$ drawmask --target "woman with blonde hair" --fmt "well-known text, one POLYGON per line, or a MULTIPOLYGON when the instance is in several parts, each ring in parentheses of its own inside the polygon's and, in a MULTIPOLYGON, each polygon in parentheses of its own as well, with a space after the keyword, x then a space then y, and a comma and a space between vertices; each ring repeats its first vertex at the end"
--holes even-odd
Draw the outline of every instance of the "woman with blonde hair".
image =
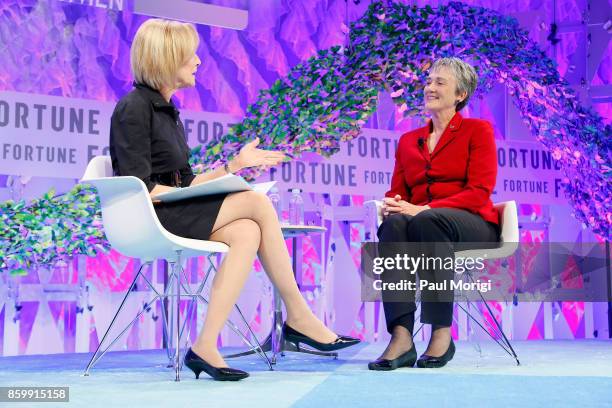
MULTIPOLYGON (((185 363, 198 377, 202 370, 217 380, 239 380, 249 376, 246 372, 228 367, 217 348, 217 338, 231 311, 248 276, 257 255, 270 279, 280 293, 288 312, 283 334, 288 341, 304 343, 321 350, 337 350, 358 343, 358 339, 337 335, 329 329, 312 313, 300 292, 294 279, 291 263, 275 210, 265 195, 251 191, 208 196, 170 203, 155 203, 155 210, 162 225, 171 233, 188 238, 224 242, 230 248, 213 281, 209 305, 203 328, 195 342, 185 356, 185 363)), ((201 183, 253 166, 275 166, 286 157, 282 152, 258 149, 258 138, 245 145, 234 159, 217 168, 195 176, 188 163, 189 152, 179 112, 170 98, 178 89, 195 86, 195 74, 201 62, 196 53, 200 38, 192 24, 151 18, 138 29, 131 48, 131 68, 135 79, 134 89, 118 102, 111 118, 110 151, 115 175, 140 177, 146 185, 152 197, 176 187, 184 187, 201 183)))

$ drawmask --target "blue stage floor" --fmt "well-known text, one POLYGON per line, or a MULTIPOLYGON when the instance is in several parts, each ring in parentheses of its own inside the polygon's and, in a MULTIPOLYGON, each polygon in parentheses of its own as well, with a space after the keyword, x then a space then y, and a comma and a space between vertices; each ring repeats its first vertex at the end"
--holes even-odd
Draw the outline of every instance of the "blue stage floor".
MULTIPOLYGON (((268 371, 264 363, 256 357, 229 360, 231 365, 249 371, 252 377, 237 383, 214 382, 204 374, 197 382, 189 369, 183 370, 183 381, 175 383, 173 370, 165 367, 165 353, 161 351, 117 352, 107 354, 93 370, 89 378, 81 375, 90 355, 75 354, 11 357, 0 358, 0 386, 70 386, 70 404, 60 403, 56 406, 109 407, 274 407, 296 406, 301 407, 442 407, 446 406, 489 407, 612 407, 612 341, 568 341, 514 342, 522 364, 519 368, 495 343, 481 342, 482 353, 478 353, 474 343, 458 342, 456 358, 445 368, 434 370, 416 369, 402 369, 391 372, 372 372, 367 370, 367 362, 377 356, 383 348, 382 344, 364 345, 342 352, 338 360, 290 353, 279 361, 274 372, 268 371)), ((422 352, 426 345, 417 343, 417 351, 422 352)), ((4 404, 8 406, 27 406, 23 404, 4 404)))

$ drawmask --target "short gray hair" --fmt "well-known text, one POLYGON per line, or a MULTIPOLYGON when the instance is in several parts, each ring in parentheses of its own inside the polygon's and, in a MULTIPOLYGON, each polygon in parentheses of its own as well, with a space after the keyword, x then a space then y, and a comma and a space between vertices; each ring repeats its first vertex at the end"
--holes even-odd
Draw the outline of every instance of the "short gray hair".
POLYGON ((434 71, 442 67, 446 67, 452 72, 456 79, 457 83, 457 88, 456 93, 459 94, 465 91, 467 95, 465 99, 456 105, 456 111, 459 111, 467 105, 468 101, 473 94, 477 86, 478 81, 478 77, 473 66, 458 58, 452 57, 439 58, 434 62, 430 70, 434 71))

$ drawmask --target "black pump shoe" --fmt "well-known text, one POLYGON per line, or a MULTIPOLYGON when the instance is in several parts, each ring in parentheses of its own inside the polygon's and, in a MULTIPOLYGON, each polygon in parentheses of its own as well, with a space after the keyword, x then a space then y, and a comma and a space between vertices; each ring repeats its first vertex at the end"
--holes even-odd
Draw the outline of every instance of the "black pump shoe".
POLYGON ((206 372, 209 375, 216 381, 237 381, 245 378, 249 376, 248 373, 241 370, 224 367, 220 368, 214 367, 201 358, 196 354, 190 348, 186 354, 183 363, 193 371, 197 380, 202 371, 206 372))
POLYGON ((299 343, 303 343, 320 351, 333 351, 342 349, 360 343, 359 339, 354 338, 347 336, 338 336, 335 341, 328 343, 320 343, 293 329, 285 323, 283 326, 283 335, 286 340, 296 344, 299 348, 299 343))
POLYGON ((445 366, 453 358, 456 349, 453 341, 452 337, 447 351, 443 355, 439 357, 435 357, 424 354, 417 360, 417 366, 420 368, 439 368, 445 366))
POLYGON ((381 358, 371 362, 368 365, 368 369, 376 371, 389 371, 394 370, 401 367, 413 367, 417 359, 417 353, 414 342, 410 350, 402 354, 396 358, 390 360, 381 358))

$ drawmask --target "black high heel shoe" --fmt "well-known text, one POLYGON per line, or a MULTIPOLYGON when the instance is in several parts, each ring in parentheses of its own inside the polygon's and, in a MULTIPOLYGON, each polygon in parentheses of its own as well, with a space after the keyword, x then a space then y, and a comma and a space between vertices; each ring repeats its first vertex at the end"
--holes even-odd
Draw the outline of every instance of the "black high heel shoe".
POLYGON ((414 342, 410 350, 402 354, 396 358, 390 360, 381 358, 369 363, 368 368, 375 371, 389 371, 394 370, 401 367, 413 367, 417 359, 417 353, 414 342))
POLYGON ((305 335, 293 329, 285 323, 283 325, 283 335, 286 340, 296 344, 299 348, 299 343, 303 343, 320 351, 333 351, 342 349, 360 343, 359 339, 354 338, 347 336, 338 336, 335 341, 328 343, 320 343, 305 335))
POLYGON ((206 372, 209 375, 216 381, 237 381, 245 378, 249 376, 249 374, 241 370, 225 367, 220 368, 214 367, 201 358, 196 354, 190 348, 186 354, 183 363, 193 371, 197 380, 202 371, 206 372))
POLYGON ((447 350, 443 355, 439 357, 435 357, 424 354, 417 360, 417 366, 420 368, 439 368, 445 366, 454 356, 456 349, 452 337, 449 346, 447 350))

